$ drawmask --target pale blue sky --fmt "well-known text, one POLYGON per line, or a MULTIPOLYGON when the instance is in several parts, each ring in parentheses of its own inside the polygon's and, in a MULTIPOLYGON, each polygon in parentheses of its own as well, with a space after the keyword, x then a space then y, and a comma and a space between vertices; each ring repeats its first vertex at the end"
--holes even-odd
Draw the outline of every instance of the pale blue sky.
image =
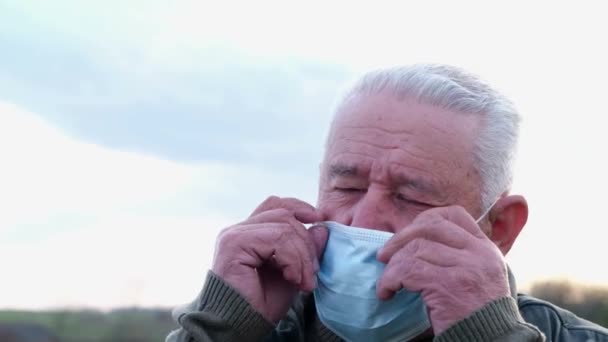
POLYGON ((88 7, 72 1, 73 7, 63 6, 48 14, 48 6, 14 4, 4 11, 0 28, 3 52, 0 56, 0 93, 3 98, 40 115, 73 137, 110 147, 151 153, 163 158, 186 161, 215 160, 261 164, 273 162, 277 168, 298 161, 311 162, 317 159, 318 155, 311 155, 301 142, 307 140, 317 141, 324 135, 317 122, 326 118, 337 87, 350 75, 346 67, 280 56, 274 59, 252 58, 235 49, 214 44, 196 47, 196 62, 185 67, 180 61, 153 60, 154 45, 144 46, 137 35, 138 28, 128 26, 132 19, 119 15, 123 7, 114 4, 116 11, 94 15, 100 9, 110 5, 88 7), (253 147, 258 145, 273 148, 272 158, 253 147), (65 13, 75 12, 89 14, 86 25, 82 26, 84 20, 65 13), (121 35, 120 27, 135 36, 127 39, 121 35), (290 146, 276 146, 276 140, 283 141, 290 146))
POLYGON ((589 260, 606 259, 602 195, 608 191, 603 118, 608 112, 604 100, 607 55, 603 42, 607 26, 598 8, 584 3, 574 8, 563 5, 517 2, 499 7, 480 2, 405 5, 398 1, 363 5, 345 1, 296 4, 287 2, 223 2, 216 4, 197 1, 0 1, 0 218, 0 266, 5 274, 0 293, 0 307, 172 305, 189 300, 197 291, 211 260, 215 237, 221 228, 241 220, 268 195, 293 196, 315 203, 318 165, 333 103, 345 83, 362 71, 380 66, 418 62, 443 62, 463 66, 489 80, 514 100, 524 118, 520 156, 516 169, 514 191, 528 196, 531 209, 530 223, 508 259, 523 285, 540 278, 566 277, 583 282, 608 284, 608 275, 599 273, 589 260))

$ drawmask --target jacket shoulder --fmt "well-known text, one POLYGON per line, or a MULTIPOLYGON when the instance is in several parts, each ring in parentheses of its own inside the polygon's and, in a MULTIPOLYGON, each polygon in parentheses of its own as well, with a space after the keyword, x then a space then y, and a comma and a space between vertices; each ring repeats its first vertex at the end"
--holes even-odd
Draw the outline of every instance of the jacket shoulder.
POLYGON ((604 342, 608 342, 608 329, 577 316, 571 312, 546 301, 523 294, 518 294, 518 304, 519 310, 525 321, 538 327, 545 335, 548 341, 580 341, 589 342, 593 341, 604 342))

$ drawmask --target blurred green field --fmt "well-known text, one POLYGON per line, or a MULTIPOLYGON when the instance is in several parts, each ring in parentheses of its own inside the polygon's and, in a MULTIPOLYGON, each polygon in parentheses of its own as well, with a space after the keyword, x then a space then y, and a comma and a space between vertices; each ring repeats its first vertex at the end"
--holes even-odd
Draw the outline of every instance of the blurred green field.
POLYGON ((98 311, 41 311, 37 312, 19 311, 0 311, 0 324, 24 323, 42 326, 48 328, 60 342, 161 342, 171 330, 177 328, 171 317, 169 309, 131 309, 113 310, 106 313, 98 311))

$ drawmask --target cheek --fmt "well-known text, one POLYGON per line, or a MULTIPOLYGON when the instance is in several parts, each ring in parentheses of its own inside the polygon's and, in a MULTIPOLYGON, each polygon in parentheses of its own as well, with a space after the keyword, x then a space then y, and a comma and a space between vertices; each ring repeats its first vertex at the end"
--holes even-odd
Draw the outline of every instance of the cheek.
POLYGON ((352 221, 354 205, 348 201, 343 197, 337 196, 334 194, 326 194, 328 193, 320 195, 317 208, 325 218, 326 220, 331 221, 335 221, 344 224, 348 224, 352 221))

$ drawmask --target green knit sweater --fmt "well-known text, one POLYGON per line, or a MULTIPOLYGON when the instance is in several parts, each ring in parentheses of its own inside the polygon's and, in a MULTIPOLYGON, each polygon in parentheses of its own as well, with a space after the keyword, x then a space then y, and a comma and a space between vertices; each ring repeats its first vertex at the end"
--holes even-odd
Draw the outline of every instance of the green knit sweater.
MULTIPOLYGON (((267 321, 257 312, 250 305, 239 293, 211 272, 209 272, 202 292, 193 303, 174 312, 175 317, 182 328, 171 333, 167 338, 166 342, 249 341, 322 341, 333 342, 342 340, 319 322, 314 307, 314 301, 310 295, 300 295, 285 318, 276 326, 267 321)), ((440 341, 545 341, 544 336, 536 327, 525 322, 519 312, 515 298, 505 297, 490 303, 467 318, 459 322, 438 336, 427 340, 440 341)))

